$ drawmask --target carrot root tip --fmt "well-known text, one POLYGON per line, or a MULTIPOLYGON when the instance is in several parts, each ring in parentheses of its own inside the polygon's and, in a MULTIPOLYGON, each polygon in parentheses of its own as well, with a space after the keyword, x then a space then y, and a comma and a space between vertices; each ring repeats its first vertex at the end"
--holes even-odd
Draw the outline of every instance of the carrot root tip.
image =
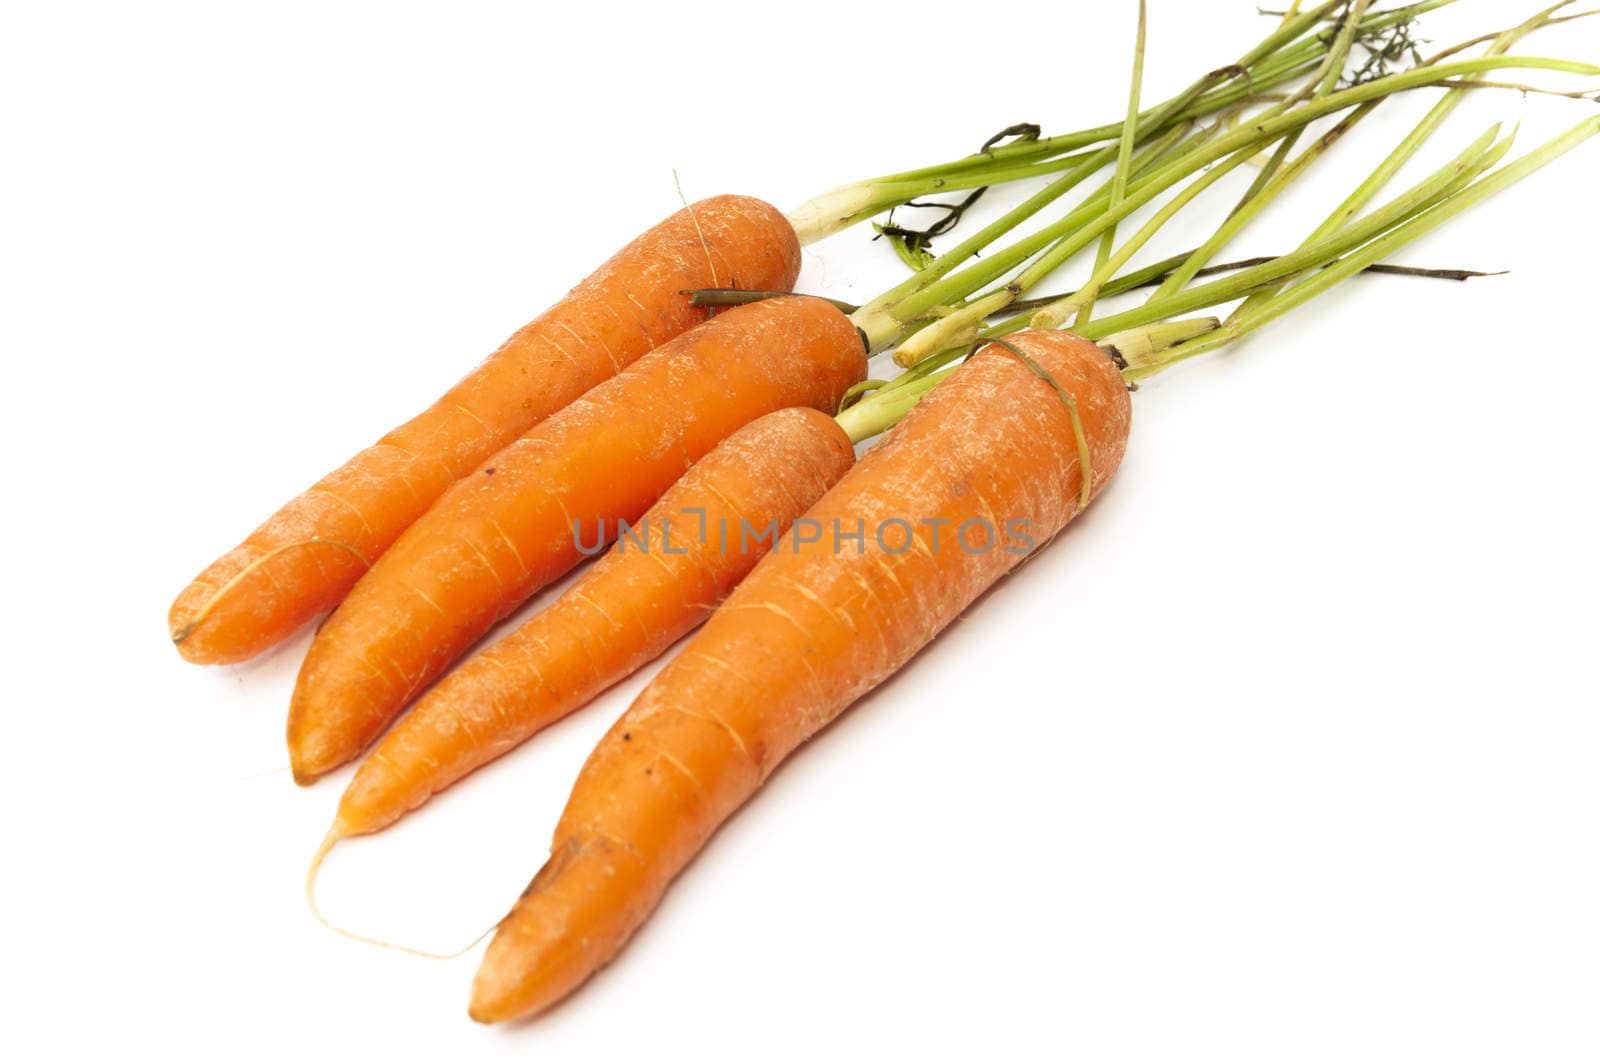
POLYGON ((352 544, 341 540, 319 537, 280 544, 257 557, 233 575, 210 595, 193 614, 189 622, 171 633, 174 644, 183 642, 208 618, 219 603, 246 579, 268 562, 286 552, 311 546, 333 546, 347 553, 362 565, 363 570, 370 569, 371 562, 366 553, 352 544))
POLYGON ((490 926, 462 948, 446 953, 432 952, 364 935, 339 926, 331 921, 320 911, 315 898, 315 883, 325 859, 336 844, 348 836, 341 822, 336 820, 314 853, 307 871, 304 888, 306 902, 311 913, 322 926, 347 939, 371 946, 432 960, 450 960, 458 958, 475 948, 499 926, 498 922, 490 926))

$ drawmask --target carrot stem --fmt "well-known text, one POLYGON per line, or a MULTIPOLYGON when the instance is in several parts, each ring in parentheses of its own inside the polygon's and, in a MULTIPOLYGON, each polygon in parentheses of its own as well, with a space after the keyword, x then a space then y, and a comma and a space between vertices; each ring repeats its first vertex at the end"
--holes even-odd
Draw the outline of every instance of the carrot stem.
MULTIPOLYGON (((1163 358, 1177 350, 1195 350, 1221 333, 1211 332, 1195 337, 1179 335, 1192 324, 1179 324, 1177 333, 1147 333, 1140 342, 1129 342, 1140 330, 1149 330, 1170 318, 1238 299, 1265 285, 1336 260, 1378 236, 1449 199, 1504 156, 1511 138, 1496 141, 1499 125, 1490 128, 1450 162, 1345 231, 1306 244, 1293 253, 1262 261, 1226 278, 1147 302, 1141 307, 1075 326, 1078 333, 1091 340, 1117 339, 1131 362, 1163 358)), ((948 370, 949 364, 966 356, 977 339, 1000 337, 1029 327, 1029 316, 1023 313, 982 332, 973 330, 968 342, 929 352, 921 363, 850 409, 853 415, 846 431, 882 431, 902 417, 948 370)), ((987 312, 1007 288, 969 305, 961 314, 987 312)), ((1360 268, 1378 264, 1375 258, 1360 268)))
MULTIPOLYGON (((740 306, 768 299, 802 294, 826 301, 848 315, 860 307, 842 300, 787 290, 757 290, 730 288, 705 288, 685 291, 691 306, 699 308, 718 308, 740 306)), ((1107 298, 1160 283, 1193 252, 1183 252, 1113 278, 1102 287, 1101 297, 1107 298)), ((1394 264, 1374 264, 1366 272, 1461 281, 1481 277, 1500 275, 1503 271, 1483 271, 1460 268, 1413 267, 1394 264)), ((1245 269, 1272 261, 1278 255, 1262 255, 1249 258, 1207 265, 1196 272, 1196 278, 1245 269)), ((1007 309, 1015 311, 1033 311, 1073 296, 1075 291, 1018 300, 1007 309)))
MULTIPOLYGON (((1316 76, 1281 105, 1280 110, 1287 109, 1307 98, 1315 99, 1325 96, 1336 88, 1341 78, 1361 21, 1366 15, 1371 0, 1354 0, 1347 7, 1340 29, 1316 76)), ((1285 136, 1269 161, 1262 169, 1235 209, 1237 213, 1258 196, 1272 181, 1304 131, 1303 126, 1285 136)))
MULTIPOLYGON (((809 243, 911 200, 942 191, 956 191, 1072 169, 1072 165, 1056 157, 1121 138, 1128 123, 1124 121, 1046 138, 1036 138, 992 147, 954 161, 895 173, 856 182, 817 196, 790 214, 803 243, 809 243), (1033 172, 1016 168, 1018 164, 1038 166, 1033 172), (1055 160, 1056 166, 1045 168, 1045 160, 1055 160)), ((1242 100, 1323 67, 1328 41, 1307 34, 1327 15, 1347 0, 1327 0, 1312 11, 1289 19, 1233 63, 1210 71, 1165 103, 1135 115, 1138 129, 1135 144, 1160 134, 1175 124, 1227 110, 1242 100)), ((1362 35, 1376 35, 1454 0, 1430 0, 1362 19, 1360 28, 1362 35)))
MULTIPOLYGON (((1112 157, 1111 149, 1103 149, 1085 162, 1062 176, 918 272, 861 307, 853 317, 866 334, 874 351, 883 349, 905 333, 905 322, 891 311, 895 302, 933 284, 1101 169, 1112 157)), ((1178 125, 1169 130, 1150 144, 1137 158, 1133 170, 1138 174, 1178 146, 1187 130, 1187 125, 1178 125)), ((1109 194, 1108 184, 1090 194, 1067 217, 1085 220, 1096 216, 1109 194)))
MULTIPOLYGON (((767 299, 785 297, 797 294, 809 294, 783 290, 756 290, 740 288, 706 288, 687 290, 679 293, 688 296, 690 306, 698 308, 719 308, 741 306, 767 299)), ((822 296, 810 296, 828 303, 847 315, 859 309, 858 305, 822 296)))
MULTIPOLYGON (((1142 306, 1090 322, 1077 331, 1090 339, 1243 298, 1259 286, 1328 262, 1449 194, 1482 168, 1498 160, 1507 148, 1493 144, 1499 128, 1496 124, 1450 162, 1342 234, 1331 235, 1288 254, 1210 283, 1191 287, 1167 297, 1151 300, 1142 306)), ((1018 315, 989 329, 988 334, 1005 335, 1027 327, 1027 315, 1018 315)))
POLYGON ((1152 361, 1160 353, 1187 341, 1209 333, 1221 325, 1221 320, 1213 315, 1172 320, 1122 331, 1104 337, 1097 343, 1125 368, 1130 363, 1152 361))
MULTIPOLYGON (((1381 100, 1373 100, 1361 105, 1331 132, 1301 154, 1285 173, 1279 171, 1303 128, 1284 138, 1269 164, 1258 176, 1234 210, 1214 235, 1192 253, 1189 259, 1165 280, 1151 298, 1160 298, 1174 293, 1190 282, 1214 255, 1269 204, 1311 163, 1317 160, 1334 142, 1375 108, 1381 100)), ((1352 5, 1340 34, 1309 94, 1314 98, 1326 96, 1337 87, 1339 77, 1345 65, 1358 23, 1366 14, 1367 2, 1352 5)))
MULTIPOLYGON (((1253 149, 1243 149, 1199 178, 1170 200, 1131 238, 1099 264, 1090 280, 1076 292, 1040 310, 1032 328, 1058 328, 1076 311, 1083 322, 1082 309, 1091 307, 1095 298, 1116 271, 1120 269, 1176 214, 1212 185, 1249 160, 1254 153, 1253 149)), ((913 366, 954 344, 977 338, 979 325, 1015 303, 1018 285, 1025 288, 1032 284, 1026 272, 1018 281, 978 299, 903 342, 895 354, 898 364, 913 366)), ((1115 237, 1114 228, 1108 228, 1105 235, 1115 237)))
MULTIPOLYGON (((929 373, 893 391, 881 390, 868 399, 844 409, 835 418, 854 444, 859 443, 887 431, 910 411, 922 397, 960 367, 951 367, 935 372, 929 373)), ((968 347, 960 352, 964 354, 970 352, 968 347)))
MULTIPOLYGON (((1139 0, 1135 48, 1127 108, 1121 136, 1118 143, 1117 159, 1107 206, 1113 210, 1120 206, 1126 194, 1143 79, 1147 31, 1147 0, 1139 0)), ((1114 224, 1103 233, 1097 254, 1095 277, 1105 279, 1122 264, 1108 266, 1116 246, 1116 230, 1114 224)), ((1100 285, 1091 282, 1079 310, 1079 321, 1087 320, 1092 312, 1094 297, 1100 285)))
MULTIPOLYGON (((1358 214, 1417 152, 1461 102, 1462 96, 1454 85, 1377 167, 1306 239, 1306 243, 1314 242, 1341 228, 1358 214)), ((1538 28, 1550 24, 1556 14, 1573 0, 1561 0, 1521 23, 1490 38, 1479 39, 1466 45, 1490 40, 1491 45, 1485 54, 1490 57, 1502 55, 1515 43, 1538 28)), ((1277 288, 1266 288, 1250 296, 1233 312, 1233 317, 1249 313, 1272 297, 1277 288)), ((1433 59, 1430 64, 1455 52, 1450 48, 1433 59)))
POLYGON ((1169 274, 1151 298, 1158 299, 1175 293, 1196 278, 1212 258, 1314 162, 1345 134, 1368 115, 1382 101, 1370 101, 1355 109, 1330 131, 1301 152, 1299 156, 1256 193, 1241 202, 1211 237, 1191 254, 1180 266, 1169 274))
MULTIPOLYGON (((1077 211, 981 262, 925 287, 894 304, 888 315, 905 324, 936 307, 957 301, 1018 265, 1040 256, 1018 276, 1016 296, 1055 269, 1105 229, 1199 169, 1245 147, 1265 145, 1318 118, 1398 92, 1429 85, 1445 79, 1504 67, 1544 69, 1589 76, 1600 75, 1600 65, 1539 57, 1490 56, 1394 74, 1312 100, 1267 120, 1252 122, 1182 154, 1150 173, 1119 207, 1104 211, 1085 225, 1077 211)), ((882 321, 874 320, 867 333, 874 338, 885 331, 882 321)))
POLYGON ((1214 184, 1251 159, 1254 153, 1252 149, 1242 149, 1199 177, 1161 207, 1138 232, 1098 266, 1088 281, 1080 290, 1035 314, 1031 328, 1058 328, 1076 309, 1078 325, 1086 324, 1095 300, 1116 271, 1124 267, 1134 254, 1143 248, 1171 218, 1214 184))
MULTIPOLYGON (((1249 95, 1288 82, 1321 65, 1329 43, 1309 34, 1322 20, 1348 0, 1326 0, 1315 9, 1289 18, 1274 31, 1232 63, 1207 73, 1179 94, 1139 115, 1141 123, 1166 113, 1170 119, 1195 118, 1223 110, 1249 95)), ((1119 138, 1125 124, 1120 122, 1004 146, 949 162, 900 172, 858 183, 862 185, 944 176, 1001 161, 1029 158, 1046 158, 1119 138)), ((1427 12, 1449 5, 1455 0, 1428 0, 1363 18, 1359 26, 1361 36, 1377 35, 1427 12)))
POLYGON ((1453 218, 1505 190, 1600 133, 1600 117, 1591 117, 1531 152, 1430 207, 1408 221, 1337 260, 1333 264, 1260 305, 1247 314, 1234 317, 1216 331, 1173 347, 1156 361, 1145 365, 1132 365, 1123 373, 1130 382, 1144 379, 1178 363, 1234 341, 1299 306, 1453 218))

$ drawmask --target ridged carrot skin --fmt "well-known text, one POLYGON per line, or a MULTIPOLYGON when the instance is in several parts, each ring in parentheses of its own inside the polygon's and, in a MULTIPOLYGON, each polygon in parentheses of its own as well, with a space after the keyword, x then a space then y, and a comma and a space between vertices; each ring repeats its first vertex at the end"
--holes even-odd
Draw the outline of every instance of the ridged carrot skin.
POLYGON ((573 524, 592 540, 596 524, 638 519, 689 467, 744 424, 774 410, 803 405, 830 411, 866 371, 863 344, 850 319, 824 300, 787 296, 729 310, 655 350, 537 426, 450 489, 364 576, 319 631, 303 664, 291 702, 287 742, 295 778, 304 784, 360 754, 414 697, 500 619, 581 560, 573 524))
POLYGON ((704 620, 773 545, 773 541, 840 479, 855 460, 849 437, 834 419, 807 407, 772 412, 737 431, 692 467, 642 518, 637 530, 599 560, 556 601, 512 633, 454 669, 398 721, 366 757, 342 797, 331 837, 340 838, 382 829, 473 770, 513 748, 656 657, 704 620))
MULTIPOLYGON (((671 881, 725 819, 750 798, 779 762, 866 692, 902 666, 988 587, 1063 527, 1078 509, 1083 473, 1069 409, 1053 388, 1013 354, 991 344, 936 389, 806 515, 824 526, 866 524, 866 548, 837 550, 828 536, 801 550, 770 553, 609 730, 582 770, 553 839, 550 859, 497 930, 474 982, 469 1013, 480 1022, 501 1021, 535 1014, 567 995, 614 955, 655 906, 671 881), (962 524, 984 520, 999 531, 994 549, 972 553, 955 545, 962 524), (906 543, 895 521, 911 522, 916 538, 904 552, 892 552, 906 543), (881 542, 874 528, 894 528, 881 542)), ((1102 489, 1122 459, 1131 413, 1123 380, 1104 352, 1071 334, 1025 332, 1009 337, 1075 399, 1089 454, 1091 494, 1102 489)))
POLYGON ((281 508, 238 546, 209 566, 178 596, 169 613, 169 630, 181 656, 197 664, 240 662, 273 646, 337 603, 370 564, 453 483, 530 428, 651 350, 706 319, 706 311, 689 307, 682 290, 728 284, 750 288, 791 288, 800 267, 800 247, 782 213, 758 199, 720 195, 679 211, 629 244, 545 313, 524 327, 427 410, 394 430, 281 508))

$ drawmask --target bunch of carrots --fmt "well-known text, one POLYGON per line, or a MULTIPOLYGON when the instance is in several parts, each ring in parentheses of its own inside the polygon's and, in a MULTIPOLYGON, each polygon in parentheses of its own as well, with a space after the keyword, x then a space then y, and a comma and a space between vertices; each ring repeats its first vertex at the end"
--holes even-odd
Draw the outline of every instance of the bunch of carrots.
POLYGON ((1248 334, 1356 273, 1386 266, 1392 253, 1600 133, 1597 117, 1507 164, 1512 139, 1493 127, 1402 193, 1379 198, 1468 91, 1505 86, 1487 73, 1521 68, 1600 77, 1597 65, 1511 54, 1528 33, 1572 19, 1568 1, 1431 57, 1397 55, 1396 36, 1440 0, 1374 13, 1369 0, 1330 0, 1289 14, 1259 43, 1153 107, 1141 101, 1145 22, 1141 4, 1127 110, 1121 121, 1059 136, 1015 126, 971 156, 834 189, 787 216, 759 199, 727 194, 688 205, 633 241, 427 408, 294 498, 184 589, 170 609, 170 636, 183 658, 201 665, 245 661, 324 615, 288 705, 288 745, 295 781, 305 785, 362 756, 311 870, 340 839, 381 830, 695 633, 609 730, 580 771, 543 866, 496 930, 472 988, 470 1015, 486 1023, 532 1015, 562 999, 617 953, 699 848, 800 745, 915 655, 989 586, 1050 541, 1114 476, 1128 440, 1135 382, 1248 334), (1268 205, 1395 93, 1433 86, 1445 94, 1377 168, 1290 251, 1238 264, 1214 260, 1268 205), (862 307, 792 292, 806 244, 939 191, 966 193, 931 232, 878 225, 913 272, 862 307), (1236 168, 1257 174, 1200 247, 1136 270, 1129 264, 1165 225, 1236 168), (985 187, 1023 180, 1036 189, 1017 205, 938 255, 932 249, 985 187), (599 553, 568 591, 487 649, 473 647, 532 595, 599 553), (1087 276, 1071 293, 1035 296, 1038 286, 1084 256, 1087 276), (1134 308, 1101 314, 1100 299, 1154 287, 1134 308), (1323 117, 1338 121, 1310 139, 1305 131, 1323 117))

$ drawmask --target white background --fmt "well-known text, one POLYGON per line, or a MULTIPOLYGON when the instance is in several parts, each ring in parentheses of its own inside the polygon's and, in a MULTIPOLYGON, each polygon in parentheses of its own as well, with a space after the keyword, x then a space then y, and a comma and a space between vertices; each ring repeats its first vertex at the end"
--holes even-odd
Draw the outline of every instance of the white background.
MULTIPOLYGON (((0 43, 3 334, 6 588, 4 1050, 10 1059, 153 1050, 174 1058, 597 1059, 1064 1056, 1081 1059, 1594 1059, 1600 1052, 1600 772, 1593 657, 1596 632, 1594 213, 1597 143, 1398 257, 1415 264, 1514 270, 1470 285, 1364 277, 1243 344, 1140 391, 1129 457, 1112 489, 1045 554, 982 601, 928 653, 793 759, 688 871, 621 959, 559 1010, 530 1025, 485 1030, 463 1013, 477 955, 439 964, 355 945, 316 926, 301 903, 301 874, 349 772, 299 791, 284 772, 283 711, 306 637, 249 666, 196 670, 166 645, 165 607, 185 581, 283 500, 426 402, 618 246, 677 206, 672 168, 690 197, 739 190, 789 206, 844 180, 957 156, 1016 120, 1060 131, 1120 117, 1133 17, 1125 4, 517 5, 9 4, 0 43)), ((351 927, 438 950, 463 943, 499 917, 533 872, 581 758, 647 677, 638 677, 380 838, 337 851, 322 879, 325 910, 351 927)), ((1248 1, 1153 0, 1147 99, 1166 95, 1269 31, 1248 1)), ((1239 255, 1286 250, 1389 148, 1434 97, 1387 104, 1234 246, 1239 255)), ((1593 108, 1501 92, 1472 97, 1406 178, 1410 182, 1498 119, 1521 120, 1524 150, 1593 108)), ((889 251, 856 230, 808 251, 803 289, 863 298, 901 276, 889 251)), ((1519 19, 1533 4, 1470 0, 1427 21, 1438 46, 1519 19)), ((1523 51, 1595 58, 1600 26, 1580 24, 1535 37, 1523 51)), ((1205 224, 1191 219, 1151 256, 1190 245, 1205 224)), ((1247 172, 1196 215, 1216 216, 1247 172)))

